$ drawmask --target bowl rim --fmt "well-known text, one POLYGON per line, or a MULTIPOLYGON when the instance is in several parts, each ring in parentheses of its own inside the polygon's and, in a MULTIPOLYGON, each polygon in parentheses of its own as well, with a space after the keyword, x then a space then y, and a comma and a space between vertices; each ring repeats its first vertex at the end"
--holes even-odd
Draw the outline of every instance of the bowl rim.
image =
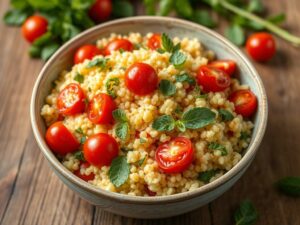
POLYGON ((264 135, 266 128, 268 113, 267 96, 261 79, 254 67, 247 57, 243 54, 241 50, 218 33, 198 24, 184 20, 170 17, 150 16, 137 16, 114 20, 98 25, 83 32, 62 46, 50 59, 43 67, 36 80, 33 90, 30 105, 30 111, 31 123, 34 135, 40 149, 47 160, 56 171, 74 185, 94 194, 113 201, 118 202, 132 204, 142 204, 146 205, 150 204, 169 203, 187 200, 207 193, 228 182, 236 176, 241 171, 250 164, 256 153, 264 135), (164 26, 168 24, 178 24, 190 27, 194 29, 196 33, 200 31, 207 33, 219 41, 222 42, 229 48, 243 61, 250 71, 250 74, 253 78, 258 86, 258 90, 261 95, 261 101, 259 101, 259 111, 261 123, 258 124, 257 133, 252 139, 246 153, 236 165, 219 178, 194 190, 167 196, 154 196, 150 197, 138 196, 132 196, 108 191, 94 186, 84 181, 77 177, 61 164, 45 143, 44 137, 41 134, 37 122, 36 112, 38 111, 38 116, 41 109, 36 109, 36 98, 43 76, 52 63, 73 44, 85 36, 93 33, 104 28, 125 23, 130 23, 135 22, 150 22, 160 24, 164 26))

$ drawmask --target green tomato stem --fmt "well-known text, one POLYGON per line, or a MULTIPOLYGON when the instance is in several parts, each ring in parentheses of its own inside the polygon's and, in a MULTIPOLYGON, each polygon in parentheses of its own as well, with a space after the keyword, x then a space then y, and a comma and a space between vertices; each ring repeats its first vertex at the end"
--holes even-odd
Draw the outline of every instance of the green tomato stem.
POLYGON ((296 36, 281 28, 266 20, 265 20, 258 16, 235 6, 225 0, 219 0, 219 4, 226 9, 239 15, 245 18, 253 21, 260 24, 265 28, 285 40, 289 42, 298 47, 300 46, 300 37, 296 36))

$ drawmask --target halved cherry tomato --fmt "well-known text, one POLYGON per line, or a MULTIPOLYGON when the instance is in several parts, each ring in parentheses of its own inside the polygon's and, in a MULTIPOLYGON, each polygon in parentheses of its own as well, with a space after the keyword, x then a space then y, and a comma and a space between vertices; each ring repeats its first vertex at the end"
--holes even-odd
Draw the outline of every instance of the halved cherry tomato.
POLYGON ((81 162, 80 164, 80 168, 78 170, 74 171, 74 174, 83 180, 87 182, 91 180, 94 180, 95 176, 95 174, 91 172, 89 175, 86 175, 81 173, 81 169, 87 169, 90 165, 89 163, 85 162, 81 162))
POLYGON ((163 172, 168 173, 178 173, 182 172, 187 169, 192 162, 194 158, 194 152, 191 141, 187 138, 183 137, 178 137, 168 142, 161 144, 156 151, 156 153, 155 158, 157 162, 159 167, 163 172))
POLYGON ((234 61, 230 60, 216 60, 218 61, 214 61, 208 64, 208 66, 210 66, 221 70, 228 74, 230 76, 232 76, 234 73, 236 69, 236 63, 234 61))
POLYGON ((62 122, 55 122, 47 129, 45 137, 46 137, 46 141, 51 150, 55 153, 60 155, 64 155, 68 153, 70 153, 78 149, 80 145, 80 144, 71 132, 64 126, 62 122))
POLYGON ((270 34, 265 32, 260 32, 262 33, 256 33, 250 36, 248 39, 246 44, 246 48, 248 53, 254 60, 264 62, 269 60, 272 58, 276 51, 276 46, 274 38, 270 34))
POLYGON ((155 50, 159 48, 161 48, 161 35, 159 34, 153 34, 148 40, 148 41, 147 45, 150 49, 155 50))
POLYGON ((235 112, 243 116, 244 117, 248 117, 252 116, 255 112, 257 108, 257 99, 255 95, 249 90, 240 90, 233 92, 229 97, 229 101, 233 102, 235 106, 235 112))
POLYGON ((34 16, 29 17, 24 23, 22 26, 22 33, 24 37, 27 41, 31 43, 35 41, 38 38, 47 32, 48 21, 43 17, 38 15, 34 15, 34 16))
POLYGON ((128 89, 135 94, 141 96, 150 94, 156 90, 157 89, 158 81, 158 77, 156 72, 154 68, 148 64, 142 63, 135 63, 126 70, 125 75, 125 84, 128 89))
POLYGON ((74 64, 78 64, 83 62, 87 59, 89 60, 93 59, 96 55, 101 55, 101 50, 94 45, 85 45, 81 47, 76 51, 76 52, 74 56, 74 64))
POLYGON ((117 39, 107 43, 109 44, 105 47, 104 52, 105 55, 110 55, 113 51, 117 51, 121 49, 125 51, 133 51, 134 47, 132 43, 129 40, 125 39, 117 39))
POLYGON ((119 148, 119 147, 115 139, 111 136, 105 133, 99 133, 92 136, 90 136, 84 144, 83 148, 84 154, 85 159, 91 164, 98 167, 107 166, 109 166, 114 158, 118 156, 119 148))
POLYGON ((89 15, 92 19, 93 20, 98 23, 103 21, 108 20, 112 12, 112 4, 111 0, 96 0, 96 1, 92 6, 89 11, 89 15))
POLYGON ((74 115, 80 113, 82 113, 85 109, 85 104, 84 102, 85 96, 83 91, 79 85, 75 83, 70 83, 72 84, 67 85, 60 93, 57 100, 57 107, 60 113, 66 116, 74 115))
POLYGON ((227 74, 223 71, 219 69, 209 66, 201 66, 198 71, 197 78, 198 84, 202 86, 204 92, 218 92, 223 91, 230 86, 231 81, 229 75, 227 74))
POLYGON ((93 123, 96 124, 108 124, 113 122, 113 119, 112 112, 117 108, 115 103, 111 96, 108 95, 103 93, 100 93, 93 97, 93 98, 89 103, 87 112, 89 120, 93 123))

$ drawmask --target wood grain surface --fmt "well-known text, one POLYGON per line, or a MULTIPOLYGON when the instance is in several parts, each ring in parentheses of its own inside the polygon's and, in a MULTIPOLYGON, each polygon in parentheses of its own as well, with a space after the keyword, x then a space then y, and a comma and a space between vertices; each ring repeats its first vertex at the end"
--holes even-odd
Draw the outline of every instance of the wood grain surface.
MULTIPOLYGON (((210 204, 195 211, 181 216, 159 220, 141 220, 125 218, 108 213, 82 200, 60 182, 56 176, 50 169, 46 161, 40 152, 31 131, 29 115, 29 102, 34 82, 43 65, 43 61, 30 59, 27 53, 28 45, 21 36, 20 29, 7 27, 1 21, 0 26, 0 153, 0 224, 7 225, 23 224, 50 225, 132 225, 154 225, 158 224, 169 225, 233 225, 232 214, 240 202, 245 199, 251 199, 261 215, 257 225, 300 225, 300 199, 291 198, 279 194, 273 187, 273 183, 279 178, 289 175, 300 175, 300 144, 299 140, 300 126, 300 48, 296 48, 277 38, 278 54, 267 64, 254 63, 262 78, 267 91, 269 103, 269 120, 266 134, 256 159, 243 177, 232 189, 210 204)), ((287 16, 286 27, 296 34, 300 35, 300 0, 275 1, 265 0, 268 9, 271 13, 286 12, 287 16)), ((0 17, 9 7, 9 0, 0 0, 0 17)), ((217 31, 223 31, 221 26, 217 31)))

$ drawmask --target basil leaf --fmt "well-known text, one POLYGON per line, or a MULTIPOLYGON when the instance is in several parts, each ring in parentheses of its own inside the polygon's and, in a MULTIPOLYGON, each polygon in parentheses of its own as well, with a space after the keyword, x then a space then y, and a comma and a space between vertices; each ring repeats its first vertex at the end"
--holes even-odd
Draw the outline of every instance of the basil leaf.
POLYGON ((50 43, 52 40, 52 36, 51 32, 47 32, 41 36, 34 41, 33 44, 34 45, 40 47, 50 43))
POLYGON ((216 114, 214 112, 207 108, 203 107, 197 107, 189 110, 184 113, 181 120, 185 126, 186 128, 193 129, 198 129, 206 126, 214 122, 216 114))
POLYGON ((126 116, 126 114, 124 110, 120 109, 117 109, 112 112, 113 116, 114 119, 119 122, 127 122, 128 120, 126 116))
POLYGON ((198 180, 203 181, 201 182, 208 183, 211 179, 211 178, 215 176, 217 172, 217 170, 210 170, 203 172, 199 173, 198 178, 198 180))
POLYGON ((6 12, 3 18, 4 22, 8 25, 15 26, 20 26, 24 23, 27 18, 28 17, 33 14, 32 10, 20 10, 16 9, 14 10, 10 10, 6 12))
POLYGON ((165 96, 171 96, 175 94, 176 92, 176 86, 170 81, 168 80, 164 80, 164 79, 160 81, 159 85, 159 89, 161 93, 165 96))
POLYGON ((260 1, 262 0, 250 0, 249 4, 247 8, 247 9, 249 12, 258 13, 262 13, 264 10, 264 6, 262 2, 260 1))
POLYGON ((212 28, 216 27, 217 24, 216 21, 214 21, 212 17, 208 12, 209 11, 203 10, 196 10, 192 18, 193 21, 207 27, 212 28))
POLYGON ((222 120, 226 122, 226 121, 230 121, 234 119, 234 118, 233 114, 229 111, 224 109, 219 109, 219 113, 222 119, 222 120))
POLYGON ((155 119, 152 125, 152 128, 159 131, 169 131, 173 130, 175 126, 175 122, 171 115, 164 115, 155 119))
POLYGON ((96 0, 72 0, 71 3, 71 8, 77 10, 86 10, 90 8, 95 1, 96 0))
POLYGON ((186 55, 185 55, 179 51, 175 51, 171 56, 169 60, 170 63, 174 65, 175 68, 179 68, 183 66, 186 61, 187 58, 186 55))
POLYGON ((146 14, 149 15, 154 15, 156 10, 155 7, 156 0, 145 0, 143 1, 146 9, 146 14))
POLYGON ((41 52, 41 58, 46 61, 47 60, 59 49, 60 45, 56 43, 55 43, 48 45, 43 48, 41 52))
POLYGON ((121 139, 122 140, 126 140, 128 136, 129 132, 129 124, 126 122, 121 122, 117 124, 115 128, 115 135, 121 139))
POLYGON ((109 178, 112 183, 117 187, 119 187, 126 182, 129 176, 130 170, 130 166, 127 162, 127 160, 125 156, 119 156, 113 160, 110 167, 109 172, 109 178))
POLYGON ((41 56, 41 50, 42 50, 41 48, 37 46, 31 45, 29 48, 29 55, 33 58, 37 58, 41 56))
POLYGON ((74 78, 74 80, 78 82, 79 83, 83 83, 84 81, 84 76, 78 73, 77 73, 74 78))
POLYGON ((208 149, 212 150, 216 150, 220 151, 222 156, 226 156, 228 153, 226 148, 222 145, 216 142, 212 142, 208 145, 208 149))
POLYGON ((239 46, 243 45, 245 41, 245 33, 243 29, 240 25, 234 24, 230 26, 225 30, 225 36, 231 41, 235 44, 239 46))
POLYGON ((161 0, 159 4, 159 9, 157 15, 163 16, 167 16, 172 10, 174 6, 174 0, 161 0))
POLYGON ((175 122, 176 127, 177 127, 180 132, 185 132, 186 130, 186 128, 183 122, 179 120, 175 122))
POLYGON ((193 14, 193 10, 190 4, 189 0, 175 0, 175 8, 177 13, 182 17, 187 18, 191 18, 192 14, 193 14))
POLYGON ((105 68, 107 63, 108 59, 104 58, 94 58, 92 61, 88 62, 87 66, 85 67, 88 68, 97 67, 101 67, 102 69, 105 68))
POLYGON ((129 1, 117 0, 119 1, 114 1, 113 6, 113 10, 112 14, 116 17, 127 17, 134 16, 134 9, 132 5, 129 1))
POLYGON ((258 214, 254 206, 249 200, 246 200, 242 202, 239 207, 235 212, 234 216, 235 224, 238 225, 254 225, 256 222, 258 218, 258 214))
POLYGON ((116 98, 117 96, 114 89, 115 86, 119 86, 120 82, 119 78, 111 78, 107 80, 105 84, 106 90, 106 91, 112 98, 116 98))
POLYGON ((59 1, 61 0, 27 0, 28 2, 33 8, 41 10, 48 10, 53 9, 58 6, 59 6, 59 1))
POLYGON ((195 83, 195 79, 188 74, 186 73, 182 73, 184 74, 179 74, 175 76, 176 81, 179 82, 186 82, 191 85, 195 85, 196 81, 195 83))
POLYGON ((84 162, 85 161, 86 161, 84 157, 83 151, 78 151, 74 153, 74 157, 79 160, 84 162))
POLYGON ((276 184, 277 188, 282 192, 285 194, 296 197, 300 197, 300 177, 287 177, 280 179, 276 184))
POLYGON ((163 33, 161 38, 162 42, 162 46, 164 50, 168 52, 172 52, 173 50, 174 45, 172 40, 171 39, 167 34, 163 33))

